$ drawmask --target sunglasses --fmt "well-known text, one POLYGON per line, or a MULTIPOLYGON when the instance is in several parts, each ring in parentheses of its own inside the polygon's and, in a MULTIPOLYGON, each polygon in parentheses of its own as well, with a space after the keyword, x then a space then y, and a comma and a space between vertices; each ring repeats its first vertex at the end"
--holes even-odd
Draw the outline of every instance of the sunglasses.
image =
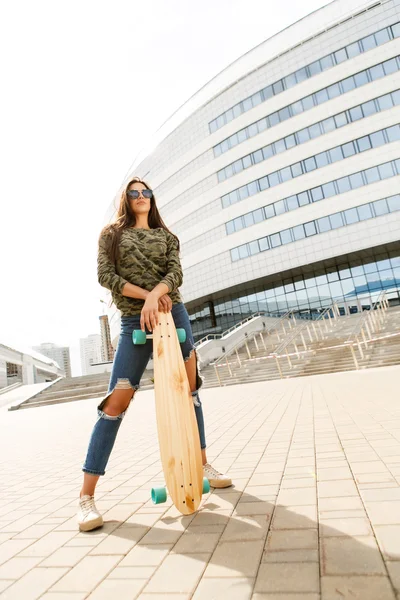
POLYGON ((126 195, 130 198, 135 199, 139 198, 139 197, 141 193, 144 198, 149 198, 150 200, 153 196, 152 190, 146 189, 145 189, 141 191, 135 190, 129 190, 126 195))

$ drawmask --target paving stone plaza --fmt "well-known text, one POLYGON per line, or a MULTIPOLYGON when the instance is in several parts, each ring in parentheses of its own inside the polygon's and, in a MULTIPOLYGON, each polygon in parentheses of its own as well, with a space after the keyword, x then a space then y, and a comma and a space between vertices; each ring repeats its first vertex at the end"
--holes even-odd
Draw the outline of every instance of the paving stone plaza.
POLYGON ((105 526, 93 532, 79 533, 76 522, 77 502, 82 476, 81 468, 96 413, 97 399, 9 412, 0 408, 1 481, 0 486, 0 597, 5 600, 111 600, 185 600, 192 599, 273 600, 393 600, 400 597, 400 439, 399 367, 375 369, 202 390, 209 462, 232 477, 235 486, 206 495, 199 513, 183 518, 169 501, 159 506, 151 503, 150 488, 164 483, 159 457, 153 391, 139 391, 129 409, 119 433, 105 476, 100 479, 96 493, 96 506, 104 514, 105 526))

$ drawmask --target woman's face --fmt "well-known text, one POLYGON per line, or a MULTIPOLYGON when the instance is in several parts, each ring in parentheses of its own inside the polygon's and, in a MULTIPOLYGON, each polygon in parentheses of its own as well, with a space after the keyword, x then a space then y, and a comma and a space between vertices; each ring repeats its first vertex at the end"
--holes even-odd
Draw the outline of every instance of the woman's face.
POLYGON ((145 185, 139 182, 133 182, 129 187, 127 191, 128 198, 132 211, 136 214, 145 214, 149 213, 151 205, 151 199, 144 196, 142 192, 144 191, 149 192, 145 185), (128 193, 132 191, 140 192, 137 198, 133 197, 128 193))

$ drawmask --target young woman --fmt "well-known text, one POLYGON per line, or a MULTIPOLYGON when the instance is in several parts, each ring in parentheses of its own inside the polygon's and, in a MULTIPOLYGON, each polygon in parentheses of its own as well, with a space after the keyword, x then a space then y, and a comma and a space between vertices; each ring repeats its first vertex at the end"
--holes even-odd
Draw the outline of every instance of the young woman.
POLYGON ((223 488, 232 485, 231 479, 215 470, 207 461, 203 413, 198 391, 203 382, 198 370, 197 359, 189 317, 179 292, 183 277, 179 254, 180 247, 178 238, 168 230, 159 214, 153 192, 145 182, 135 177, 127 185, 122 193, 116 220, 102 230, 99 240, 98 263, 98 279, 100 284, 111 291, 114 303, 121 313, 121 329, 107 394, 97 408, 98 415, 90 440, 85 462, 83 466, 84 478, 79 501, 78 523, 81 530, 88 531, 103 525, 103 518, 97 510, 94 501, 95 487, 100 476, 105 474, 105 469, 120 426, 135 392, 140 386, 140 381, 152 352, 152 340, 148 340, 144 345, 135 346, 132 341, 132 331, 139 328, 150 333, 157 324, 158 311, 166 312, 171 311, 176 327, 186 329, 186 340, 181 347, 194 404, 199 431, 204 469, 204 473, 213 487, 223 488))

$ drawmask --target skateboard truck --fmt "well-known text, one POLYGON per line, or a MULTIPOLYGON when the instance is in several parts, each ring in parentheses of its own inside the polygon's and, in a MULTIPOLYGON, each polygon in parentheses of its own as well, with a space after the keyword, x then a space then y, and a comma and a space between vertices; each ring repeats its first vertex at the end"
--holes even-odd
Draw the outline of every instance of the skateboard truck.
MULTIPOLYGON (((136 345, 140 345, 145 344, 147 339, 153 339, 153 334, 148 334, 144 331, 140 330, 134 330, 132 334, 133 344, 136 345)), ((177 328, 176 330, 178 337, 179 343, 184 343, 186 340, 186 330, 183 328, 177 328)))

